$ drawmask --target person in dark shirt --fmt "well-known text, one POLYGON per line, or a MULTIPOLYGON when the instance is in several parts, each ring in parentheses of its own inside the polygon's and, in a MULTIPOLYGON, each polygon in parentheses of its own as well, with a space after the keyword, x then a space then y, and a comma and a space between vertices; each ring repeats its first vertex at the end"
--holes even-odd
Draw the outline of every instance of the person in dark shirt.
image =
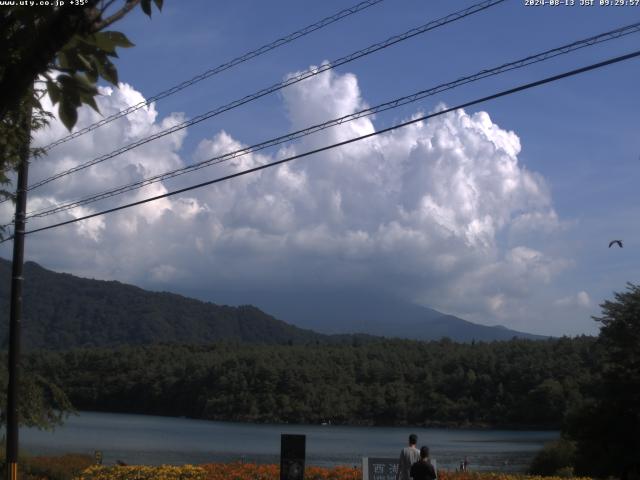
POLYGON ((429 459, 429 449, 426 445, 420 448, 420 460, 412 465, 410 471, 410 475, 413 480, 436 480, 436 473, 434 468, 429 459))

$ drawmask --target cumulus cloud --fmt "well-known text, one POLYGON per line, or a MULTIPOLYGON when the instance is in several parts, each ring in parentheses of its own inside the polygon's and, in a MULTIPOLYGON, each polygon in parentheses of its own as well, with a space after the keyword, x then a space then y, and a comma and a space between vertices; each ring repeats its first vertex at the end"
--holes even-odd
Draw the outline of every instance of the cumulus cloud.
POLYGON ((554 301, 554 305, 565 308, 568 307, 576 307, 580 308, 587 309, 592 307, 592 302, 587 292, 581 291, 576 294, 560 298, 554 301))
MULTIPOLYGON (((498 241, 503 233, 531 229, 553 231, 559 223, 545 179, 518 162, 521 146, 518 136, 494 123, 487 112, 469 113, 461 110, 348 146, 189 193, 58 230, 31 238, 30 255, 46 265, 95 277, 111 278, 143 284, 181 282, 194 288, 279 289, 306 286, 355 286, 385 291, 425 305, 482 320, 509 319, 541 285, 546 285, 569 263, 526 244, 526 236, 519 235, 519 243, 506 248, 498 241)), ((186 164, 181 151, 184 130, 33 192, 30 207, 39 208, 186 164)), ((284 108, 294 130, 367 107, 354 75, 329 71, 282 91, 284 108)), ((160 119, 153 105, 54 150, 50 158, 33 168, 35 181, 183 120, 180 113, 160 119)), ((375 131, 374 118, 362 118, 305 138, 277 152, 242 156, 205 174, 210 177, 263 164, 282 157, 375 131)), ((196 161, 243 147, 242 141, 222 131, 200 142, 195 152, 196 161)), ((142 99, 141 94, 125 84, 119 90, 105 89, 98 103, 105 116, 142 99)), ((124 196, 127 201, 168 191, 162 183, 124 196)), ((43 145, 65 133, 59 124, 38 136, 43 145)), ((80 113, 79 126, 95 121, 98 114, 87 109, 80 113)), ((78 212, 58 214, 58 221, 96 210, 92 205, 78 212)), ((590 302, 586 292, 576 295, 577 302, 590 302)), ((204 171, 184 180, 202 179, 204 171)))
MULTIPOLYGON (((178 153, 187 131, 182 130, 132 150, 107 161, 61 178, 34 191, 30 201, 38 203, 39 208, 47 207, 46 201, 86 196, 111 186, 123 184, 181 166, 183 162, 178 153)), ((182 122, 185 117, 181 114, 172 114, 158 121, 158 114, 153 104, 91 132, 54 148, 45 160, 35 162, 30 172, 30 183, 34 183, 62 171, 78 166, 112 151, 182 122)), ((89 108, 80 108, 77 128, 81 128, 116 113, 130 105, 144 101, 144 97, 130 85, 121 84, 119 89, 101 88, 97 101, 101 115, 89 108)), ((34 141, 35 146, 45 145, 68 134, 64 126, 58 122, 52 122, 51 127, 37 132, 34 141)), ((53 108, 46 97, 42 105, 49 110, 53 108)))

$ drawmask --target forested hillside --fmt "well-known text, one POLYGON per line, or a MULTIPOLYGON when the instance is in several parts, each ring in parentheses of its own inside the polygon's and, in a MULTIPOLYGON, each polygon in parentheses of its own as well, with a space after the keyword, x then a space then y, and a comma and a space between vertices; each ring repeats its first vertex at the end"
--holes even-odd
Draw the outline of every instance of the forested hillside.
POLYGON ((445 341, 427 343, 398 340, 364 344, 320 346, 314 344, 286 346, 219 344, 208 346, 161 346, 114 349, 84 349, 65 352, 40 352, 29 357, 34 369, 61 386, 77 409, 169 415, 209 419, 263 422, 325 422, 359 424, 471 425, 559 427, 565 411, 579 405, 597 360, 593 337, 539 341, 514 340, 507 342, 461 344, 445 341))
MULTIPOLYGON (((91 280, 50 271, 28 261, 25 265, 23 320, 22 332, 25 348, 65 349, 75 347, 134 345, 175 342, 180 343, 207 343, 223 340, 234 340, 252 343, 296 343, 320 340, 327 340, 326 336, 307 330, 301 329, 278 320, 253 306, 230 307, 204 302, 165 292, 152 292, 118 282, 91 280)), ((11 263, 0 258, 0 314, 8 318, 11 263)), ((0 338, 6 338, 7 322, 0 322, 0 338)))

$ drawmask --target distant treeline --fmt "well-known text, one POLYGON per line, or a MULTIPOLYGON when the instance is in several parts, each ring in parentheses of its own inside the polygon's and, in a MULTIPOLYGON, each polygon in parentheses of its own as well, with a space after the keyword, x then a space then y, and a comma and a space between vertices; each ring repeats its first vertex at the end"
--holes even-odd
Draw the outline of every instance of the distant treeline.
POLYGON ((112 349, 80 349, 63 352, 40 351, 30 354, 26 360, 30 369, 60 386, 77 409, 164 415, 232 421, 398 425, 540 427, 559 428, 566 411, 580 404, 593 374, 598 355, 594 337, 579 337, 537 341, 515 340, 504 342, 461 344, 445 340, 427 343, 401 340, 385 340, 373 343, 344 345, 254 345, 238 344, 141 346, 112 349))

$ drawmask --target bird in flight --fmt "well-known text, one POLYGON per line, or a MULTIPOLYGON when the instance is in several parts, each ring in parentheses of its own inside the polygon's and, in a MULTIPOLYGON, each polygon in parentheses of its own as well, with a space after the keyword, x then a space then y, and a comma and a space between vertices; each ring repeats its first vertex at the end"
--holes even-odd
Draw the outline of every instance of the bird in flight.
POLYGON ((609 248, 610 248, 615 244, 619 245, 620 248, 623 248, 623 245, 621 240, 612 240, 609 244, 609 248))

